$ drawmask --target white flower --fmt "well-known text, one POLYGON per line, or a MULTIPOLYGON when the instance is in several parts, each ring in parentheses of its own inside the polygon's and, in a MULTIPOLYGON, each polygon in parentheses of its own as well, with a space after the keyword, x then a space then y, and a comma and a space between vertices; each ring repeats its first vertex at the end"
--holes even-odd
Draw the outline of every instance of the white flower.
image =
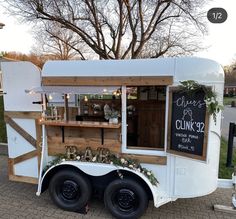
POLYGON ((127 165, 128 163, 127 159, 126 161, 125 159, 124 164, 127 165))
POLYGON ((79 160, 80 160, 80 156, 77 156, 76 159, 79 160))
POLYGON ((113 162, 111 160, 110 164, 113 165, 113 162))
POLYGON ((92 160, 92 162, 95 162, 97 158, 95 155, 92 160))
POLYGON ((123 165, 125 163, 125 159, 123 158, 120 159, 120 160, 123 165))
POLYGON ((64 162, 66 160, 64 158, 60 161, 64 162))
POLYGON ((215 103, 215 99, 214 101, 212 98, 208 98, 203 101, 205 102, 207 106, 211 104, 211 103, 215 103))
POLYGON ((130 164, 129 167, 130 168, 134 168, 134 166, 130 164))
POLYGON ((147 174, 149 177, 151 174, 151 172, 148 171, 147 174))
POLYGON ((213 96, 211 99, 211 103, 215 103, 216 101, 216 100, 213 96))
POLYGON ((139 172, 141 172, 141 169, 139 168, 136 170, 139 172))

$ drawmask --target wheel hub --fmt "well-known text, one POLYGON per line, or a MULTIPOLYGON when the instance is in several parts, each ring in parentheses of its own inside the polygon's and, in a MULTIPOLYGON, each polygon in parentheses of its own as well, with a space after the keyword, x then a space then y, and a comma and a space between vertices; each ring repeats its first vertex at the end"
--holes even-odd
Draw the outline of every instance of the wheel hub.
POLYGON ((117 203, 120 208, 124 211, 127 211, 132 209, 136 207, 137 205, 137 201, 136 196, 132 190, 126 189, 120 189, 116 196, 117 203))
POLYGON ((67 180, 63 183, 62 188, 62 193, 63 197, 69 200, 75 199, 77 196, 79 191, 79 187, 78 186, 76 182, 75 184, 75 182, 71 180, 67 180))

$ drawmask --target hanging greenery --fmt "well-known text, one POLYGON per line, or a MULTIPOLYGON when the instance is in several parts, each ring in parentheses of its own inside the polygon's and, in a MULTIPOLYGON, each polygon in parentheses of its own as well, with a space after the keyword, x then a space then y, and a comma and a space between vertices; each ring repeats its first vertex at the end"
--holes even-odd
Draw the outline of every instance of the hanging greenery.
MULTIPOLYGON (((49 168, 55 165, 57 165, 65 161, 76 161, 83 162, 104 163, 131 169, 132 170, 142 173, 144 176, 148 178, 152 185, 157 186, 158 182, 154 175, 152 171, 148 170, 140 165, 138 161, 128 158, 120 157, 117 155, 113 154, 112 155, 108 149, 104 149, 105 154, 104 152, 103 154, 103 148, 99 148, 96 152, 92 151, 90 147, 87 147, 85 153, 75 153, 71 154, 65 153, 67 154, 58 155, 55 159, 48 163, 43 172, 45 173, 49 168)), ((119 177, 123 179, 123 175, 120 172, 119 170, 117 172, 119 177)), ((73 146, 69 146, 71 150, 73 146)))
POLYGON ((216 115, 219 111, 223 109, 223 106, 219 104, 218 100, 217 99, 217 95, 211 88, 211 87, 200 84, 197 82, 193 80, 187 80, 185 81, 180 81, 181 85, 179 85, 179 89, 183 92, 184 92, 190 95, 191 96, 200 91, 203 91, 205 95, 204 98, 204 102, 205 100, 207 110, 209 114, 213 116, 213 119, 216 124, 216 115))

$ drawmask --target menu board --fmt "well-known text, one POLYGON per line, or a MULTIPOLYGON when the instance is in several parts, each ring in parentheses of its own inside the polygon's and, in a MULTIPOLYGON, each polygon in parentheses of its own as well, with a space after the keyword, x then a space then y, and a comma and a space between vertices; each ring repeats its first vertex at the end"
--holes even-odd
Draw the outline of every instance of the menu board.
POLYGON ((203 160, 207 159, 206 158, 207 137, 209 116, 206 111, 206 105, 204 101, 204 91, 199 91, 191 95, 185 92, 174 89, 170 91, 170 101, 169 124, 168 147, 168 151, 180 155, 203 160))

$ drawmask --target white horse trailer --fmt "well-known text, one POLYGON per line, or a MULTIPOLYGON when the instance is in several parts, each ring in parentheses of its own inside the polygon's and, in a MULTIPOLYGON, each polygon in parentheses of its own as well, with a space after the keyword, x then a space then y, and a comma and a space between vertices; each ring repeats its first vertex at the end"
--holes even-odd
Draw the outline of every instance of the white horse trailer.
POLYGON ((105 205, 116 218, 137 218, 143 214, 147 206, 149 200, 153 200, 154 206, 158 207, 177 198, 188 198, 206 195, 214 191, 217 187, 220 144, 220 136, 221 114, 217 111, 211 115, 207 107, 212 103, 222 103, 224 83, 224 73, 220 65, 211 60, 199 58, 161 58, 159 59, 79 61, 50 61, 45 64, 42 71, 29 62, 20 62, 2 63, 5 118, 7 129, 9 160, 9 176, 10 180, 32 183, 38 184, 38 196, 49 187, 49 193, 54 203, 63 209, 71 211, 78 211, 86 206, 93 194, 98 195, 104 199, 105 205), (211 94, 217 94, 217 99, 207 100, 207 92, 211 94), (197 91, 190 95, 191 91, 197 91))

